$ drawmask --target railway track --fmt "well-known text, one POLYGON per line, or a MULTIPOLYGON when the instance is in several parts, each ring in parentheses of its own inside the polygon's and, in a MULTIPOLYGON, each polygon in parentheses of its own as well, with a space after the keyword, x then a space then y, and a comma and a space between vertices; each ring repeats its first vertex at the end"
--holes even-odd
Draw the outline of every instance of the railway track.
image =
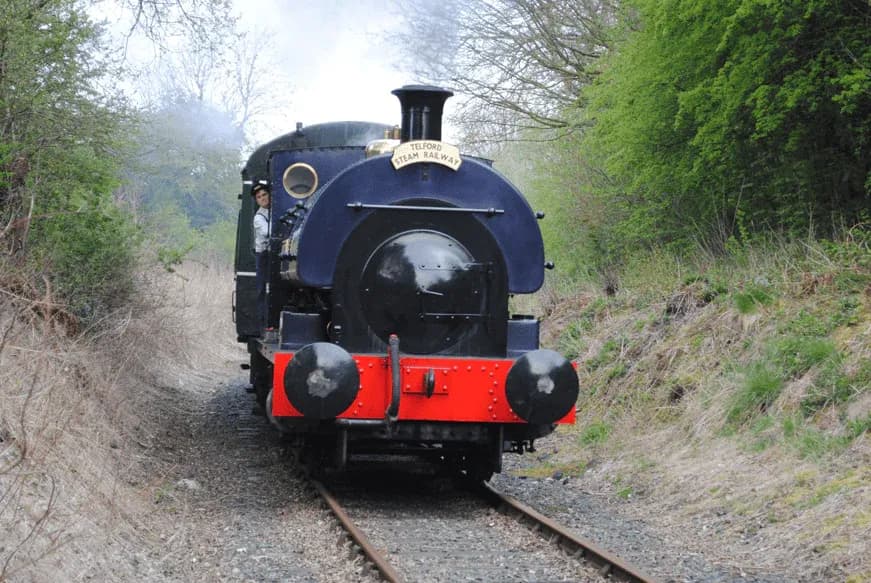
POLYGON ((599 547, 592 542, 575 534, 570 530, 510 496, 499 492, 487 483, 482 483, 479 488, 479 495, 490 500, 491 504, 505 512, 512 513, 525 522, 534 530, 541 533, 564 550, 575 559, 582 559, 595 566, 599 574, 620 581, 631 583, 654 583, 654 579, 644 574, 615 555, 599 547))
POLYGON ((336 518, 355 546, 356 552, 362 553, 381 579, 391 582, 434 581, 623 581, 635 583, 650 583, 654 580, 612 554, 509 496, 502 494, 486 483, 467 488, 439 486, 424 476, 397 478, 388 474, 387 481, 394 480, 394 484, 385 486, 385 480, 371 477, 377 484, 362 482, 329 484, 310 478, 311 485, 336 518))

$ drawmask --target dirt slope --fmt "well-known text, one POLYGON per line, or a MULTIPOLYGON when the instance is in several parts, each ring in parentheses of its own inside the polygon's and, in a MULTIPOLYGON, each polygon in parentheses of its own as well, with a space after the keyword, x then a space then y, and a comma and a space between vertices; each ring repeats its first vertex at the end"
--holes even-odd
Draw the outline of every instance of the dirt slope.
MULTIPOLYGON (((658 302, 578 293, 545 305, 547 342, 578 357, 583 388, 578 423, 541 442, 539 453, 512 460, 502 481, 547 509, 583 512, 583 496, 600 502, 598 511, 618 515, 627 530, 638 524, 662 542, 658 575, 691 581, 762 580, 871 581, 871 479, 871 439, 860 427, 871 406, 863 374, 871 352, 871 321, 867 294, 843 305, 821 288, 774 300, 744 314, 722 293, 719 300, 693 284, 658 302), (775 394, 742 410, 736 403, 758 361, 781 363, 778 339, 805 338, 808 327, 830 339, 811 365, 791 369, 775 394), (814 397, 823 377, 850 390, 818 405, 814 397), (813 328, 814 319, 835 323, 827 329, 813 328), (693 564, 707 569, 694 575, 693 564)), ((0 318, 0 480, 0 581, 170 581, 231 580, 347 581, 363 579, 356 565, 346 563, 337 571, 334 527, 304 496, 281 444, 260 417, 252 416, 241 363, 246 359, 229 322, 230 273, 190 265, 183 276, 161 284, 168 302, 130 313, 90 345, 68 338, 14 302, 3 303, 0 318)), ((580 514, 580 522, 592 523, 593 516, 580 514)), ((804 355, 803 344, 789 350, 804 355)))

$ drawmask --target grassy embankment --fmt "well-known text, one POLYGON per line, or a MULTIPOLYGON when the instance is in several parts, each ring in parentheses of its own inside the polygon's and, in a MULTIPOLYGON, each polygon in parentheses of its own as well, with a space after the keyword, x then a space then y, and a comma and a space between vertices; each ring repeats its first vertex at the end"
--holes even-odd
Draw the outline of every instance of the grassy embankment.
POLYGON ((156 493, 174 487, 161 476, 162 468, 149 462, 171 418, 184 423, 197 401, 192 396, 207 370, 223 370, 226 360, 244 356, 233 344, 229 305, 232 277, 228 270, 189 265, 180 274, 154 273, 140 276, 138 300, 90 330, 79 330, 73 317, 50 296, 31 298, 23 276, 15 286, 13 271, 5 271, 0 300, 0 581, 34 580, 39 581, 134 579, 140 575, 138 563, 147 554, 157 566, 168 544, 157 533, 173 531, 174 526, 160 523, 168 517, 153 513, 156 493))
POLYGON ((545 343, 577 359, 581 384, 577 425, 561 431, 559 451, 526 472, 532 476, 581 475, 617 499, 669 512, 660 519, 675 525, 710 515, 728 539, 763 534, 777 552, 761 553, 754 559, 773 566, 786 555, 805 562, 810 572, 848 574, 850 583, 871 580, 871 562, 866 548, 871 537, 871 272, 869 240, 856 236, 839 243, 799 242, 746 248, 721 259, 702 257, 682 262, 663 252, 637 258, 623 270, 621 288, 613 297, 590 288, 553 285, 538 299, 545 316, 545 343))

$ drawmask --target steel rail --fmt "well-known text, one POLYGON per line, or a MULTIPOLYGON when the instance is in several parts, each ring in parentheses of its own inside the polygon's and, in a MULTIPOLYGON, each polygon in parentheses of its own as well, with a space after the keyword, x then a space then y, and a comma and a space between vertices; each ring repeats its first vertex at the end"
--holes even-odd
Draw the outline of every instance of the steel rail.
POLYGON ((400 583, 404 581, 379 551, 375 547, 364 533, 357 527, 332 494, 318 481, 310 478, 310 482, 327 504, 334 515, 365 555, 374 565, 384 579, 390 583, 400 583))
POLYGON ((579 536, 530 507, 507 495, 499 492, 486 482, 482 482, 479 493, 497 508, 507 508, 531 520, 536 530, 543 530, 552 535, 556 536, 563 548, 569 551, 573 550, 572 556, 576 558, 583 558, 598 568, 601 575, 610 577, 614 579, 631 583, 656 583, 655 579, 642 573, 615 555, 599 547, 592 542, 579 536))

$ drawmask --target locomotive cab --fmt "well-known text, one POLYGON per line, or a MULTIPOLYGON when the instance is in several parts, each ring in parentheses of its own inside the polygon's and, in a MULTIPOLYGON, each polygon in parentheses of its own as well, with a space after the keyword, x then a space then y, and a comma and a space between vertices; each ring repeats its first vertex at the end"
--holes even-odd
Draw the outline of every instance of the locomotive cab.
POLYGON ((368 156, 363 145, 290 144, 268 150, 265 176, 273 191, 269 325, 279 332, 247 335, 253 385, 272 422, 279 428, 333 453, 339 467, 356 452, 411 453, 447 461, 468 475, 483 478, 500 469, 503 450, 521 452, 560 423, 573 423, 579 381, 570 362, 557 353, 538 348, 538 321, 528 316, 509 317, 508 295, 535 292, 543 282, 544 252, 536 217, 519 191, 485 162, 460 155, 457 149, 441 142, 441 112, 450 92, 430 86, 407 86, 395 91, 403 107, 399 145, 387 153, 368 156))

